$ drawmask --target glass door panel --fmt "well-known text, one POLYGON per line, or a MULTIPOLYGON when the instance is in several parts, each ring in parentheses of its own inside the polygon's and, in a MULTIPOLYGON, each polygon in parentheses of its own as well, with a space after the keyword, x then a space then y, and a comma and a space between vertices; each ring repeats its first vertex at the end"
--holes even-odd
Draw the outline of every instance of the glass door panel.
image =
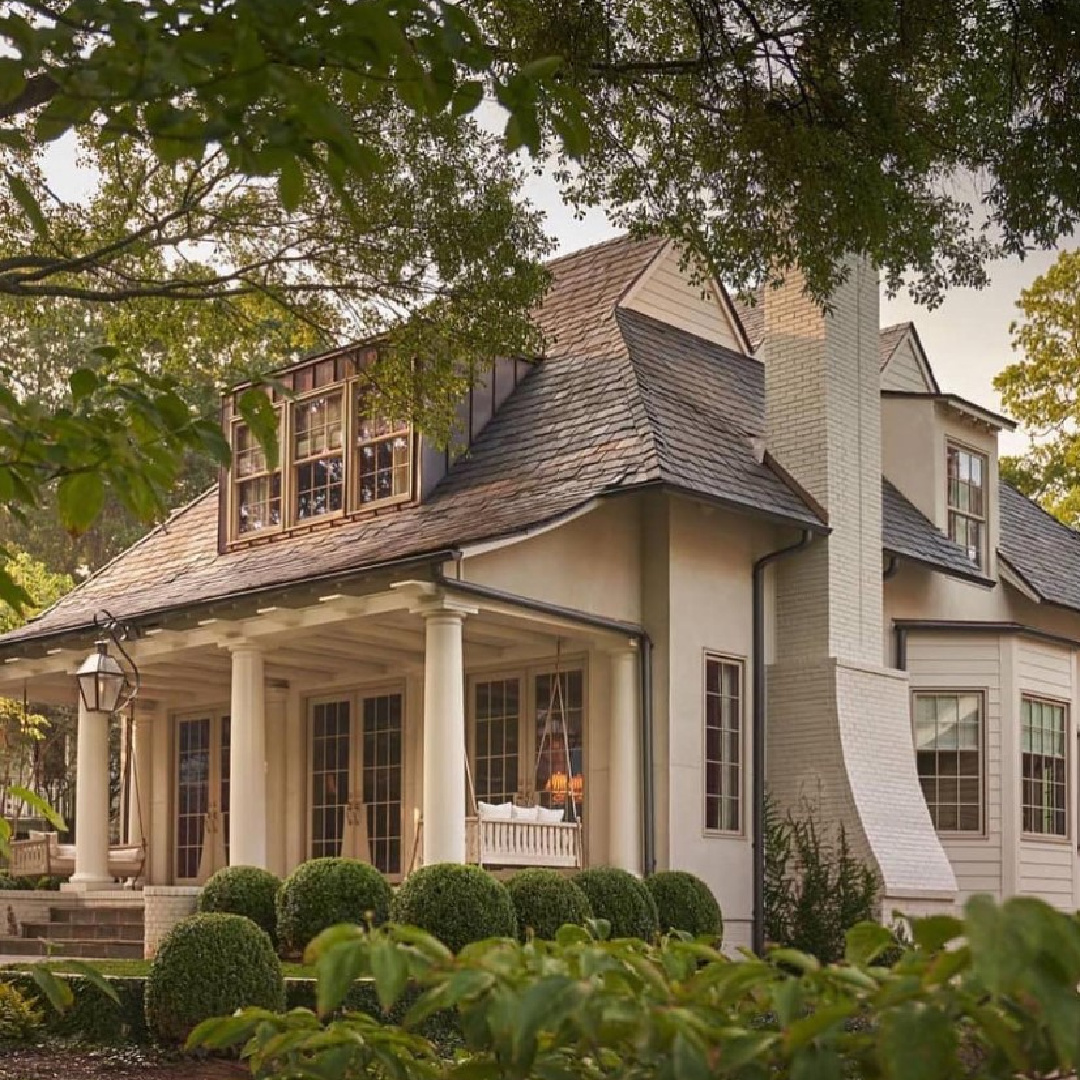
POLYGON ((350 701, 346 700, 318 703, 312 706, 311 738, 312 742, 311 801, 311 857, 340 856, 350 787, 350 701))
POLYGON ((372 864, 384 874, 400 874, 402 866, 402 694, 390 694, 362 699, 363 750, 361 763, 363 800, 366 807, 369 844, 372 864))
POLYGON ((211 717, 183 719, 177 722, 177 740, 178 746, 176 862, 175 873, 177 880, 194 880, 197 876, 201 856, 206 812, 209 808, 211 717))

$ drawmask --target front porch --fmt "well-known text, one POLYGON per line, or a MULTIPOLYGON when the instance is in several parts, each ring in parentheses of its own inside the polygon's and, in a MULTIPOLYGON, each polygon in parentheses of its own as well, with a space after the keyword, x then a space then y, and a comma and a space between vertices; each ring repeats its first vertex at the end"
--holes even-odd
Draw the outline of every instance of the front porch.
MULTIPOLYGON (((452 582, 389 581, 382 588, 328 593, 311 588, 269 601, 239 601, 146 628, 132 650, 143 683, 133 708, 130 777, 123 802, 125 851, 108 845, 107 738, 110 717, 82 709, 79 719, 75 850, 24 848, 21 858, 70 858, 70 890, 92 892, 114 888, 120 876, 151 886, 194 886, 228 863, 263 866, 283 876, 305 859, 341 854, 366 860, 395 882, 420 863, 473 861, 495 869, 545 865, 562 868, 603 863, 641 872, 643 824, 638 654, 634 629, 562 609, 533 607, 452 582)), ((25 690, 29 699, 70 703, 75 696, 73 675, 89 644, 85 638, 39 656, 8 659, 0 673, 0 693, 25 690)))

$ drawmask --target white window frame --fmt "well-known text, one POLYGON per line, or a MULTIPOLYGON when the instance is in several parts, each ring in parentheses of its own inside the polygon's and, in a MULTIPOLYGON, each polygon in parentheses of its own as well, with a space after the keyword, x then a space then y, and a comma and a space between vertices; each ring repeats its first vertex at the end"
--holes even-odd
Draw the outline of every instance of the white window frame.
MULTIPOLYGON (((745 837, 747 828, 746 798, 747 782, 747 752, 748 748, 746 674, 747 667, 746 658, 707 648, 702 654, 700 698, 701 702, 701 783, 700 808, 703 835, 709 837, 745 837), (736 765, 738 772, 738 789, 737 793, 738 825, 737 829, 713 828, 708 825, 708 799, 713 798, 730 798, 721 792, 718 796, 709 792, 708 767, 710 759, 708 755, 708 701, 710 692, 708 688, 709 665, 712 661, 734 667, 738 673, 739 698, 737 715, 739 726, 737 743, 740 757, 736 765)), ((732 766, 722 759, 718 764, 722 770, 732 766)))
MULTIPOLYGON (((179 853, 180 745, 180 725, 185 722, 210 720, 209 747, 209 770, 208 785, 210 797, 208 803, 216 802, 220 813, 222 789, 222 737, 223 721, 230 716, 230 707, 220 705, 199 709, 190 709, 172 713, 169 720, 172 785, 169 820, 169 832, 171 839, 169 847, 169 878, 176 884, 192 885, 197 883, 198 865, 195 877, 182 877, 177 873, 179 853), (216 790, 218 799, 211 798, 216 790)), ((226 853, 228 853, 228 817, 222 812, 222 824, 226 853)), ((228 781, 231 795, 231 775, 228 781)))
MULTIPOLYGON (((916 773, 921 785, 922 777, 918 770, 918 755, 920 751, 918 743, 917 711, 919 698, 956 698, 959 711, 959 699, 966 697, 976 698, 978 703, 978 757, 979 825, 977 829, 947 829, 939 826, 934 821, 936 831, 942 836, 969 839, 978 839, 987 837, 988 788, 986 743, 987 739, 987 696, 985 688, 923 687, 911 690, 911 726, 914 752, 916 756, 916 773)), ((934 814, 928 802, 928 809, 933 822, 934 814)), ((943 775, 940 771, 935 774, 939 781, 943 775)), ((942 752, 939 747, 934 752, 938 754, 942 752)), ((955 753, 960 752, 959 744, 955 753)), ((956 777, 959 782, 959 772, 956 777)))
MULTIPOLYGON (((1072 782, 1070 776, 1071 762, 1071 719, 1069 703, 1043 694, 1022 690, 1020 698, 1019 730, 1020 750, 1020 760, 1018 761, 1021 835, 1026 840, 1050 843, 1070 843, 1072 830, 1071 815, 1072 782), (1024 703, 1036 704, 1061 710, 1063 723, 1062 734, 1062 759, 1064 763, 1064 786, 1062 804, 1065 827, 1063 832, 1027 830, 1024 825, 1024 813, 1027 806, 1024 795, 1025 782, 1024 773, 1024 703)), ((1046 755, 1040 751, 1040 756, 1045 759, 1056 760, 1057 754, 1046 755)))

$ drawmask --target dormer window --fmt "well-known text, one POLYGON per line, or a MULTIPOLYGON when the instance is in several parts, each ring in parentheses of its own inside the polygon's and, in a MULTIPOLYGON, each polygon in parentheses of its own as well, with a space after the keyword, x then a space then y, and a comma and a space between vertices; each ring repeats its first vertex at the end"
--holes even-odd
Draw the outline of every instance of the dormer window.
POLYGON ((373 413, 371 396, 366 392, 362 369, 374 354, 358 357, 354 352, 299 365, 278 377, 290 394, 274 393, 282 431, 280 467, 271 469, 257 440, 243 420, 228 421, 232 448, 232 468, 229 485, 223 489, 223 519, 226 515, 225 500, 228 491, 228 540, 235 543, 319 522, 366 513, 412 500, 415 491, 415 434, 409 422, 381 417, 373 413))
POLYGON ((947 447, 947 483, 948 535, 967 551, 969 557, 979 569, 984 569, 986 561, 988 460, 987 456, 950 442, 947 447))

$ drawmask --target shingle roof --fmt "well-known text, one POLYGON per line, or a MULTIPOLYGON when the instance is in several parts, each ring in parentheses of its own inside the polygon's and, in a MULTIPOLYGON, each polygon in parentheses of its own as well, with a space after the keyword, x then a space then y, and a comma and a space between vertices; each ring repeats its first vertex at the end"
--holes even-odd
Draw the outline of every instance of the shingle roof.
MULTIPOLYGON (((540 321, 562 336, 550 356, 530 373, 423 503, 218 554, 216 488, 183 509, 37 619, 0 639, 0 647, 23 640, 85 629, 104 605, 129 618, 226 599, 244 592, 283 587, 505 536, 564 517, 598 497, 651 484, 663 484, 805 526, 822 527, 813 509, 784 478, 760 460, 752 442, 764 425, 764 381, 761 363, 634 312, 615 311, 615 303, 663 245, 621 240, 582 255, 584 270, 570 258, 557 261, 554 299, 572 310, 559 315, 550 297, 540 321), (565 355, 558 351, 568 340, 611 343, 611 353, 565 355), (595 274, 601 282, 602 303, 584 297, 595 274), (604 324, 591 337, 588 319, 604 324)), ((949 572, 956 572, 955 553, 927 520, 896 512, 889 519, 906 523, 904 537, 885 536, 885 546, 900 553, 916 551, 949 572)))
POLYGON ((999 554, 1041 600, 1080 611, 1080 533, 1059 521, 1014 488, 1003 482, 999 486, 1001 517, 999 554))
POLYGON ((888 480, 882 478, 882 519, 884 549, 891 554, 941 570, 946 570, 954 576, 984 583, 988 581, 970 561, 962 548, 935 528, 932 522, 913 506, 888 480))
POLYGON ((543 302, 532 314, 545 340, 545 356, 606 356, 625 355, 625 347, 614 318, 616 305, 664 248, 666 241, 662 238, 633 239, 627 235, 554 259, 546 265, 553 279, 543 302))

